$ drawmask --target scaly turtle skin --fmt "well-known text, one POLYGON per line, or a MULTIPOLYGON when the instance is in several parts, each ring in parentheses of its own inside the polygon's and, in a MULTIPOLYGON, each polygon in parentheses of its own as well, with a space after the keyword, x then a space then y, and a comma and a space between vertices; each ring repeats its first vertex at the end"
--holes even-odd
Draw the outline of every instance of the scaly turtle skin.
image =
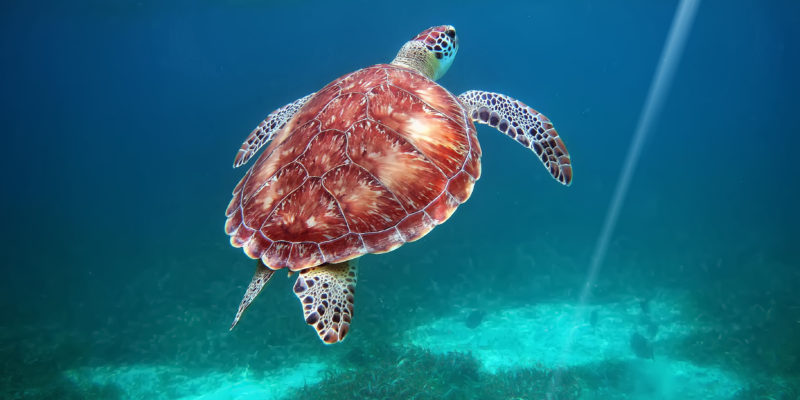
POLYGON ((434 82, 449 69, 459 46, 453 26, 441 26, 427 29, 405 44, 391 64, 379 64, 342 76, 321 89, 273 112, 251 133, 236 156, 234 167, 244 165, 266 142, 272 142, 235 188, 227 212, 226 230, 234 247, 242 247, 248 256, 259 260, 256 272, 241 303, 231 329, 276 270, 283 268, 300 272, 293 290, 302 303, 306 322, 314 327, 322 340, 328 344, 344 340, 352 319, 357 270, 353 259, 368 253, 384 253, 422 237, 450 217, 457 207, 470 197, 475 181, 480 177, 480 149, 473 121, 491 125, 535 152, 555 179, 569 185, 572 173, 568 151, 547 118, 518 101, 497 93, 469 91, 457 97, 434 82))

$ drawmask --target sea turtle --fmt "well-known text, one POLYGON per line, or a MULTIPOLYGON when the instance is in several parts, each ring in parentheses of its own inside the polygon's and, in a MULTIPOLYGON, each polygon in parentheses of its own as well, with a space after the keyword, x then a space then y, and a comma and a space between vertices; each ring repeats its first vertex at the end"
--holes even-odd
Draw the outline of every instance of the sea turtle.
POLYGON ((234 168, 245 164, 265 143, 271 143, 237 185, 226 212, 227 220, 225 229, 233 245, 258 261, 255 273, 240 304, 231 329, 277 269, 288 268, 299 273, 293 289, 302 304, 306 323, 314 327, 321 340, 330 345, 346 337, 352 318, 357 271, 354 259, 364 254, 389 252, 408 242, 417 240, 448 219, 469 197, 481 171, 481 151, 474 122, 488 124, 535 152, 554 179, 568 186, 573 178, 569 153, 548 118, 519 101, 502 94, 471 90, 455 96, 435 82, 450 68, 459 47, 455 27, 447 25, 428 28, 404 44, 391 64, 379 64, 344 75, 317 91, 274 111, 250 133, 235 157, 234 168))

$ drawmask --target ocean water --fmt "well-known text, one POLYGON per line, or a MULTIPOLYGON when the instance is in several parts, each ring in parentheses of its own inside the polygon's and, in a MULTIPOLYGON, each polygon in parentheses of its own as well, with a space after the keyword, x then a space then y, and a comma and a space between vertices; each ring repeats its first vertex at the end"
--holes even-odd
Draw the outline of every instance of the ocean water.
POLYGON ((596 278, 587 280, 593 254, 679 2, 675 1, 405 2, 395 4, 360 1, 93 1, 5 2, 0 6, 2 158, 0 320, 0 399, 800 399, 800 245, 797 149, 800 144, 800 8, 795 1, 706 1, 700 4, 673 78, 643 146, 596 278), (231 246, 223 229, 230 192, 245 171, 230 165, 245 136, 272 110, 316 90, 348 71, 391 60, 402 44, 424 28, 453 23, 461 37, 457 60, 439 83, 455 94, 472 89, 502 92, 525 102, 551 118, 572 155, 575 182, 568 188, 553 181, 532 153, 487 126, 478 126, 484 171, 470 200, 426 237, 392 252, 362 257, 353 325, 345 342, 327 347, 305 323, 288 279, 279 271, 233 332, 227 330, 253 270, 253 261, 231 246))

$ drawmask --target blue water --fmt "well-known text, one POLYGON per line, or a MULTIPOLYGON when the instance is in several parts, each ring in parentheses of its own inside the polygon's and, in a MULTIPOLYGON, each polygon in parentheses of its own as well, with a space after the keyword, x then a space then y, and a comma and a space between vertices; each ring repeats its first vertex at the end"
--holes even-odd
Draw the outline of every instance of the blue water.
POLYGON ((1 98, 3 210, 0 294, 0 398, 289 398, 506 399, 510 398, 607 399, 792 399, 800 397, 800 281, 798 168, 794 156, 800 142, 800 6, 794 1, 702 2, 660 115, 647 140, 588 304, 578 304, 589 262, 678 2, 541 2, 404 2, 398 6, 371 2, 123 1, 6 2, 0 5, 1 98), (245 171, 229 167, 237 149, 251 129, 273 109, 316 90, 344 73, 392 59, 402 43, 426 27, 453 23, 461 36, 458 57, 441 84, 456 95, 470 88, 502 92, 525 102, 551 118, 572 155, 575 182, 568 188, 554 182, 531 153, 486 126, 479 127, 484 172, 469 202, 422 240, 387 254, 362 258, 354 322, 346 342, 325 347, 303 320, 289 280, 278 273, 233 333, 227 330, 254 264, 228 241, 223 229, 230 192, 245 171), (576 341, 564 355, 559 342, 572 330, 576 341), (582 306, 587 320, 569 322, 582 306))

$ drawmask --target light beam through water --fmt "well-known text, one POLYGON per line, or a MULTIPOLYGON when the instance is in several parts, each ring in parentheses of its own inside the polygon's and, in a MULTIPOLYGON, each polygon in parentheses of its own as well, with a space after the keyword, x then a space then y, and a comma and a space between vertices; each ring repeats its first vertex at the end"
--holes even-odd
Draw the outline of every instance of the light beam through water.
MULTIPOLYGON (((644 143, 661 110, 677 66, 683 53, 685 42, 692 25, 700 0, 681 0, 672 22, 671 27, 643 108, 621 172, 599 236, 596 243, 585 283, 580 291, 579 306, 574 316, 573 327, 565 341, 560 357, 563 361, 570 352, 573 339, 573 333, 584 317, 584 309, 591 295, 591 290, 606 254, 609 241, 613 233, 623 204, 644 143)), ((558 371, 551 382, 550 393, 554 393, 554 387, 560 383, 558 371)))

